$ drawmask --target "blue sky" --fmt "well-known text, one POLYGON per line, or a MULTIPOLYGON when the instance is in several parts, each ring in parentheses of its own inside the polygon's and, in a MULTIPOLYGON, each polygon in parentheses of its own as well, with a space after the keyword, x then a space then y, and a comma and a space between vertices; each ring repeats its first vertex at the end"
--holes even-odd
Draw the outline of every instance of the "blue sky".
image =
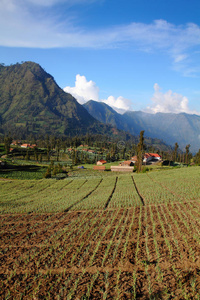
POLYGON ((107 103, 119 111, 130 109, 135 110, 142 110, 154 113, 159 111, 176 113, 183 112, 200 114, 200 0, 194 0, 95 0, 0 0, 0 62, 7 65, 23 61, 33 61, 38 63, 49 73, 53 76, 60 87, 73 94, 79 102, 83 103, 90 99, 107 103))

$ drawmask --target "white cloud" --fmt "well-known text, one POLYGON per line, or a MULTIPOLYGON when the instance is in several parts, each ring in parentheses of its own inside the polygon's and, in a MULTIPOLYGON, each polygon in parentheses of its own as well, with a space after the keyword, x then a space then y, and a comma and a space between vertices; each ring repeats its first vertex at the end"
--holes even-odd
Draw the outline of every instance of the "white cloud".
POLYGON ((176 63, 180 62, 184 60, 188 57, 186 54, 177 54, 174 58, 174 62, 176 63))
POLYGON ((121 113, 122 113, 128 110, 131 110, 131 102, 130 100, 125 98, 121 96, 120 96, 116 98, 113 96, 109 96, 107 99, 101 100, 103 102, 115 109, 117 111, 121 113))
POLYGON ((110 106, 117 111, 121 113, 131 109, 131 101, 121 96, 120 96, 116 98, 114 96, 110 96, 106 99, 99 99, 99 89, 96 84, 96 83, 91 80, 87 81, 86 77, 78 74, 76 77, 75 86, 73 87, 68 86, 63 89, 65 92, 69 93, 75 97, 80 104, 83 104, 90 100, 99 101, 99 102, 103 102, 110 106))
POLYGON ((76 98, 78 102, 82 104, 90 100, 93 100, 98 101, 99 99, 99 89, 93 81, 87 81, 85 76, 82 76, 78 74, 76 76, 75 87, 70 87, 68 86, 64 88, 64 91, 71 94, 76 98))
POLYGON ((85 30, 81 27, 77 27, 74 23, 75 19, 71 23, 71 19, 66 20, 66 16, 61 13, 57 16, 58 11, 54 10, 53 6, 63 2, 64 5, 87 4, 94 2, 99 2, 96 0, 0 0, 0 45, 5 46, 19 46, 43 48, 58 47, 87 47, 94 48, 119 47, 126 43, 133 43, 140 49, 145 51, 162 49, 169 52, 176 62, 186 57, 187 53, 185 53, 188 49, 200 45, 200 28, 198 25, 191 23, 179 26, 172 24, 164 20, 156 20, 149 24, 133 22, 127 25, 115 26, 101 30, 85 30), (40 13, 36 14, 34 10, 35 6, 40 7, 40 13), (47 7, 49 8, 48 13, 45 12, 47 7), (65 22, 58 22, 63 18, 65 22))
MULTIPOLYGON (((75 86, 73 87, 68 86, 64 88, 64 91, 73 95, 80 104, 83 104, 90 100, 98 101, 99 102, 103 102, 110 106, 119 113, 123 113, 128 110, 132 110, 132 104, 130 100, 125 98, 121 96, 115 97, 111 95, 106 99, 99 99, 99 89, 95 82, 91 80, 87 81, 86 77, 78 74, 76 77, 75 86)), ((182 113, 184 112, 190 114, 195 114, 200 115, 197 111, 190 110, 189 106, 189 102, 188 98, 180 94, 173 92, 170 90, 164 93, 161 90, 161 89, 156 82, 154 85, 154 94, 152 98, 152 104, 145 109, 146 112, 152 113, 156 113, 160 112, 165 113, 182 113)))
POLYGON ((152 113, 162 112, 165 113, 180 113, 184 112, 190 114, 199 114, 195 111, 191 111, 188 106, 189 102, 187 97, 180 95, 182 94, 175 93, 170 90, 165 93, 161 93, 161 89, 157 83, 156 84, 155 82, 154 87, 155 92, 151 100, 152 100, 152 105, 148 107, 147 107, 146 111, 152 113))
POLYGON ((66 14, 67 8, 76 5, 80 10, 80 5, 103 1, 104 0, 0 0, 0 46, 16 47, 43 48, 75 47, 80 48, 97 48, 99 49, 124 47, 124 45, 143 52, 161 52, 170 57, 174 70, 180 72, 185 76, 192 77, 200 73, 198 49, 200 45, 200 28, 197 24, 191 23, 177 25, 170 23, 165 20, 155 20, 150 24, 135 22, 126 25, 114 26, 96 30, 95 28, 86 29, 80 26, 80 19, 77 18, 75 9, 73 16, 70 10, 70 14, 66 14), (58 4, 64 5, 65 9, 53 9, 58 4))

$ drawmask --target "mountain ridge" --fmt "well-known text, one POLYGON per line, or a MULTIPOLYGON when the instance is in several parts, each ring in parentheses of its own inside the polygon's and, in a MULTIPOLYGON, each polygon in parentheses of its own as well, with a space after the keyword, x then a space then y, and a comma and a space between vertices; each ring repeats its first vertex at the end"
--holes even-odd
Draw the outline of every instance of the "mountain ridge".
MULTIPOLYGON (((146 136, 160 139, 172 146, 177 142, 181 150, 184 150, 185 146, 189 144, 191 145, 191 152, 197 152, 200 147, 200 116, 194 114, 192 115, 185 113, 176 114, 174 113, 163 113, 159 112, 155 114, 152 114, 140 111, 128 111, 121 115, 115 111, 114 113, 112 108, 110 108, 110 112, 111 117, 108 119, 105 115, 102 119, 98 114, 94 114, 97 101, 90 101, 84 104, 84 106, 92 116, 96 118, 102 122, 114 124, 119 129, 127 131, 134 135, 138 135, 142 129, 144 130, 146 136)), ((98 107, 103 104, 100 101, 98 107)), ((106 109, 109 110, 109 106, 107 105, 106 109)))
MULTIPOLYGON (((139 132, 144 129, 144 123, 140 117, 135 118, 135 123, 133 122, 131 113, 122 115, 116 112, 106 104, 97 102, 91 100, 87 108, 78 103, 76 99, 70 94, 62 90, 55 81, 52 75, 48 74, 40 65, 33 62, 23 62, 25 63, 8 66, 0 65, 0 136, 11 134, 17 138, 23 139, 30 135, 38 137, 47 135, 62 136, 73 136, 81 134, 100 134, 119 138, 125 140, 130 139, 135 143, 137 143, 139 132), (88 112, 90 106, 91 112, 88 112), (92 112, 92 105, 94 107, 92 112)), ((164 136, 161 137, 162 141, 150 132, 152 136, 148 137, 148 132, 145 132, 146 140, 148 145, 152 144, 156 146, 162 145, 162 149, 167 149, 164 136)))
POLYGON ((86 132, 97 133, 101 132, 102 128, 108 133, 112 131, 111 126, 102 124, 89 114, 82 105, 81 106, 72 95, 63 91, 57 84, 52 76, 45 71, 40 65, 33 62, 23 62, 25 63, 8 66, 0 65, 0 119, 1 125, 0 132, 4 134, 10 131, 23 135, 26 135, 30 133, 37 134, 48 134, 65 135, 70 132, 72 135, 77 134, 86 134, 86 132))

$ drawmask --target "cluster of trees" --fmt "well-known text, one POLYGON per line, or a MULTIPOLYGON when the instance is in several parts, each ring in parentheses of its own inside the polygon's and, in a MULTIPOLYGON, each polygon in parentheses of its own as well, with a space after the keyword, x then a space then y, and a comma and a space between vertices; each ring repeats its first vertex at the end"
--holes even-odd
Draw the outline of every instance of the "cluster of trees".
POLYGON ((66 178, 67 175, 67 172, 64 167, 60 164, 54 164, 54 163, 52 160, 44 176, 46 178, 51 178, 52 176, 56 176, 58 174, 64 174, 66 178))
POLYGON ((190 144, 186 145, 185 147, 185 151, 183 151, 179 150, 179 146, 178 143, 175 143, 173 151, 169 152, 167 158, 169 160, 179 163, 188 164, 193 160, 195 160, 195 156, 192 155, 192 153, 190 153, 190 144))
MULTIPOLYGON (((46 135, 46 138, 37 139, 33 136, 30 136, 28 143, 38 145, 33 149, 18 149, 19 153, 27 160, 33 159, 40 162, 44 159, 48 161, 52 159, 59 161, 62 153, 66 153, 69 147, 73 149, 68 153, 73 165, 84 163, 94 163, 100 159, 104 159, 109 162, 120 160, 127 160, 136 154, 138 157, 137 168, 139 172, 141 171, 143 158, 145 152, 151 152, 160 154, 163 160, 166 160, 175 162, 188 164, 192 162, 196 164, 200 164, 200 150, 194 157, 190 151, 190 144, 186 145, 185 151, 180 151, 178 143, 175 143, 174 148, 170 148, 166 151, 145 143, 144 131, 141 131, 137 144, 135 138, 122 143, 124 147, 119 147, 119 139, 108 139, 108 137, 103 135, 90 135, 70 137, 66 137, 64 138, 46 135), (88 149, 91 147, 97 151, 93 154, 76 149, 81 145, 86 145, 88 149)), ((0 142, 3 141, 6 154, 9 154, 12 141, 11 136, 5 136, 0 142)))

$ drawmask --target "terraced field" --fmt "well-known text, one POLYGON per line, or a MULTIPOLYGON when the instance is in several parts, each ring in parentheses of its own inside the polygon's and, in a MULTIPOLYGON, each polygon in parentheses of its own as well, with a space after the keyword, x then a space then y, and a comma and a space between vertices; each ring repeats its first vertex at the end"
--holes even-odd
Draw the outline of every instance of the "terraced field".
POLYGON ((104 174, 95 177, 75 178, 69 178, 62 181, 47 180, 29 181, 0 181, 0 205, 1 209, 0 246, 1 277, 0 290, 0 299, 200 299, 200 167, 187 168, 141 174, 113 174, 109 177, 104 174))

